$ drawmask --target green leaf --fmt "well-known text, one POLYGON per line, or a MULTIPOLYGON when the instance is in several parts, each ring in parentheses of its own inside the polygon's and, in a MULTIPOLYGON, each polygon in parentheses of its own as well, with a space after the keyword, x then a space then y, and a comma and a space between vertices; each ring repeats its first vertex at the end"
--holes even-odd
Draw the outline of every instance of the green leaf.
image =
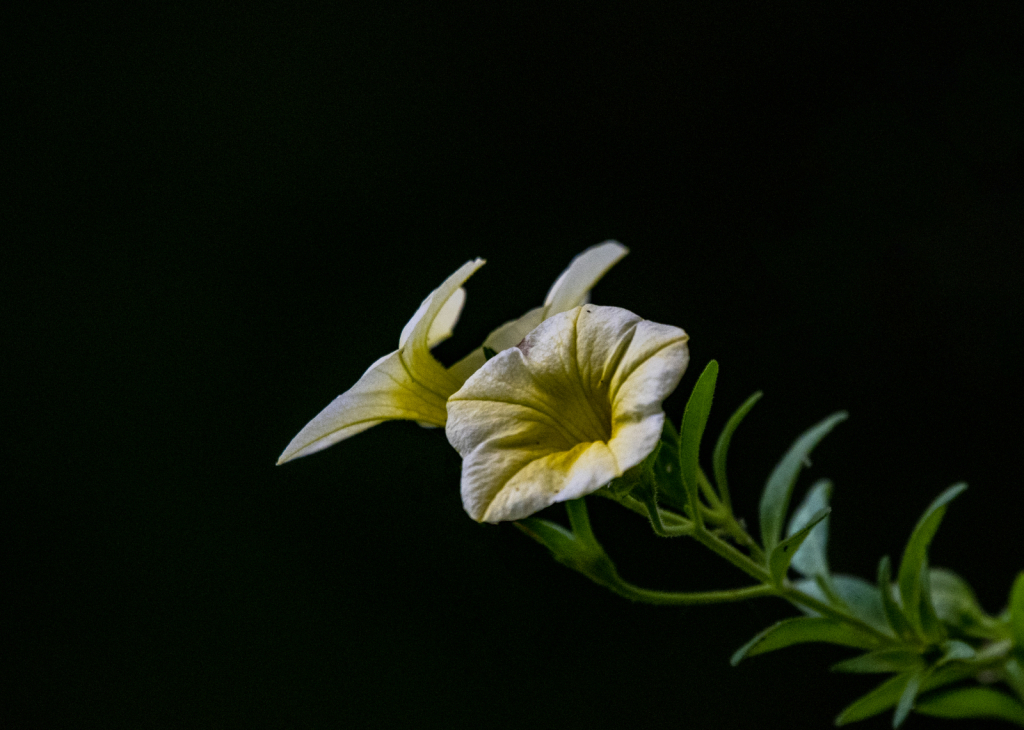
POLYGON ((485 345, 482 349, 486 360, 489 360, 496 356, 497 352, 493 349, 485 345))
POLYGON ((931 631, 926 632, 927 610, 935 611, 930 605, 931 600, 924 590, 925 577, 927 569, 927 551, 946 511, 948 503, 966 489, 967 484, 959 483, 946 490, 930 505, 916 525, 904 551, 897 579, 904 612, 915 632, 933 639, 940 638, 931 631), (924 608, 923 603, 929 604, 929 608, 924 608))
POLYGON ((891 575, 891 565, 889 556, 884 556, 880 562, 878 570, 878 588, 884 612, 890 626, 893 631, 897 636, 912 642, 916 638, 913 629, 903 610, 895 601, 891 575))
POLYGON ((942 665, 952 661, 969 661, 974 659, 977 654, 976 650, 970 645, 962 641, 956 640, 950 640, 943 643, 942 648, 944 653, 937 663, 937 665, 942 665))
MULTIPOLYGON (((855 616, 882 632, 891 633, 891 629, 883 608, 880 593, 877 586, 857 576, 842 574, 834 574, 830 577, 829 586, 835 595, 851 612, 855 616)), ((795 582, 795 587, 807 594, 819 600, 830 602, 830 598, 815 580, 804 580, 795 582)), ((811 615, 817 615, 812 609, 802 609, 811 615)))
POLYGON ((569 530, 558 524, 539 518, 526 518, 515 523, 520 530, 547 547, 557 561, 587 576, 599 584, 607 586, 615 581, 616 575, 615 566, 595 538, 589 524, 584 498, 565 503, 573 530, 569 530))
POLYGON ((835 724, 839 726, 866 719, 882 712, 895 705, 902 695, 911 674, 901 674, 888 679, 880 685, 846 707, 836 718, 835 724))
POLYGON ((927 559, 923 562, 921 578, 922 599, 920 605, 920 614, 922 631, 930 642, 942 641, 947 635, 947 631, 938 618, 934 604, 931 598, 930 571, 927 559))
POLYGON ((907 673, 922 669, 925 665, 924 659, 916 652, 904 649, 881 649, 836 664, 831 667, 831 671, 851 673, 888 673, 892 672, 907 673))
POLYGON ((699 470, 699 453, 701 440, 711 408, 719 368, 717 361, 712 360, 704 370, 694 387, 685 410, 680 430, 679 462, 682 481, 694 519, 699 520, 698 474, 699 470))
POLYGON ((1012 656, 1004 663, 1005 681, 1020 697, 1024 697, 1024 667, 1018 659, 1012 656))
POLYGON ((921 685, 929 670, 925 668, 917 671, 909 675, 898 702, 896 708, 893 719, 893 728, 897 728, 903 723, 913 707, 915 699, 920 691, 921 685))
POLYGON ((728 499, 729 494, 726 468, 728 452, 733 434, 752 408, 764 394, 758 390, 746 400, 732 415, 728 420, 717 441, 713 454, 713 468, 716 484, 724 500, 728 499))
POLYGON ((688 509, 688 499, 682 483, 679 465, 679 436, 670 420, 666 418, 664 422, 662 435, 660 443, 661 447, 653 464, 653 468, 657 483, 660 488, 660 496, 666 504, 681 510, 688 509))
POLYGON ((515 523, 520 530, 549 549, 556 560, 572 567, 589 562, 592 551, 590 547, 579 539, 573 532, 553 522, 538 518, 526 518, 515 523))
POLYGON ((1009 608, 1010 616, 1010 623, 1014 638, 1015 645, 1019 648, 1024 649, 1024 571, 1018 574, 1011 591, 1009 608))
POLYGON ((828 417, 799 436, 774 469, 767 482, 760 501, 760 524, 762 539, 766 552, 770 552, 779 542, 793 488, 803 466, 809 463, 809 455, 821 440, 840 422, 847 418, 847 412, 839 412, 828 417))
POLYGON ((925 698, 919 701, 915 709, 921 714, 952 719, 980 718, 984 717, 998 719, 1024 726, 1024 706, 1013 698, 996 690, 986 687, 968 687, 951 690, 925 698))
POLYGON ((781 585, 791 561, 811 532, 829 516, 831 508, 826 507, 817 512, 797 531, 786 539, 776 545, 769 554, 768 563, 770 572, 773 582, 777 585, 781 585))
MULTIPOLYGON (((843 725, 871 717, 896 705, 904 693, 908 679, 913 674, 900 674, 889 679, 844 709, 835 720, 836 725, 843 725)), ((973 674, 973 670, 962 664, 950 664, 936 670, 924 678, 918 691, 922 693, 967 678, 973 674)))
POLYGON ((981 638, 992 638, 992 633, 987 628, 993 621, 980 606, 970 585, 962 578, 951 570, 933 567, 929 572, 930 591, 937 618, 943 622, 970 636, 981 638))
MULTIPOLYGON (((827 547, 829 531, 829 519, 825 518, 810 533, 792 558, 792 568, 804 575, 810 577, 817 575, 828 576, 827 547)), ((819 480, 811 487, 800 506, 796 509, 790 521, 787 531, 787 536, 792 536, 810 522, 813 515, 829 507, 829 502, 832 491, 832 483, 827 480, 819 480)))
POLYGON ((781 621, 761 632, 734 653, 730 662, 734 666, 747 656, 753 656, 797 644, 813 642, 823 642, 865 649, 872 648, 878 644, 874 638, 861 632, 847 624, 831 618, 807 617, 798 617, 781 621))

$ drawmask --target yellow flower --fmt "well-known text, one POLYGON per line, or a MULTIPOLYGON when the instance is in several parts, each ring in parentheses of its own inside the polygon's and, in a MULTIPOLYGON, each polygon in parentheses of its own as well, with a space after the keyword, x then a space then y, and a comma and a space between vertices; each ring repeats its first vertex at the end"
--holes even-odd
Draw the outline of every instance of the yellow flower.
MULTIPOLYGON (((430 349, 450 337, 464 305, 466 294, 461 285, 485 263, 482 258, 463 265, 423 301, 418 310, 402 330, 398 349, 374 362, 352 388, 336 398, 295 436, 279 458, 278 464, 314 453, 387 420, 414 420, 425 426, 443 427, 447 421, 446 401, 486 360, 482 346, 448 370, 432 356, 430 349)), ((491 333, 483 345, 497 351, 512 347, 545 318, 588 301, 589 291, 605 272, 629 251, 614 241, 590 247, 574 259, 552 287, 543 307, 532 310, 521 318, 507 323, 491 333)))
POLYGON ((461 488, 464 509, 476 520, 491 522, 522 519, 554 503, 578 498, 597 490, 646 458, 660 440, 664 418, 661 402, 675 389, 688 363, 687 334, 679 328, 647 321, 624 309, 586 304, 550 318, 531 331, 520 344, 488 360, 448 401, 447 438, 463 458, 461 488))

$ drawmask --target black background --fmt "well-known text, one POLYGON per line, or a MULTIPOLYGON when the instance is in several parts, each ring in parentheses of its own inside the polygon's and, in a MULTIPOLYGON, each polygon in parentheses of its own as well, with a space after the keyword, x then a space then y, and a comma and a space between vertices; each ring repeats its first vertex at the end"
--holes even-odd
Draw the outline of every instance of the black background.
MULTIPOLYGON (((293 434, 378 357, 394 349, 401 328, 423 298, 467 258, 485 256, 454 338, 436 352, 447 363, 476 346, 493 327, 537 305, 572 255, 612 237, 633 251, 596 288, 593 299, 685 328, 691 336, 692 367, 665 409, 676 422, 697 374, 712 357, 722 366, 711 431, 754 389, 767 393, 734 440, 731 472, 738 512, 753 521, 763 478, 797 433, 839 408, 852 414, 818 450, 799 490, 821 475, 835 479, 832 566, 871 577, 881 554, 898 555, 918 515, 940 490, 961 479, 972 487, 951 506, 931 557, 968 577, 988 611, 999 612, 1021 561, 1021 436, 1024 96, 1020 6, 881 11, 833 3, 792 9, 702 3, 533 10, 513 4, 370 6, 282 4, 35 7, 7 48, 10 176, 17 188, 3 200, 9 296, 8 360, 28 368, 8 381, 7 595, 6 714, 47 727, 823 727, 877 678, 831 675, 826 667, 849 652, 812 645, 727 666, 731 651, 792 608, 768 601, 684 610, 631 605, 558 565, 511 526, 477 526, 461 511, 458 458, 440 432, 392 422, 281 469, 272 465, 293 434)), ((691 544, 656 540, 641 520, 602 503, 591 508, 596 530, 628 579, 653 588, 695 590, 742 585, 742 576, 691 544)), ((916 715, 908 727, 948 726, 916 715)), ((888 728, 888 715, 862 725, 888 728)))

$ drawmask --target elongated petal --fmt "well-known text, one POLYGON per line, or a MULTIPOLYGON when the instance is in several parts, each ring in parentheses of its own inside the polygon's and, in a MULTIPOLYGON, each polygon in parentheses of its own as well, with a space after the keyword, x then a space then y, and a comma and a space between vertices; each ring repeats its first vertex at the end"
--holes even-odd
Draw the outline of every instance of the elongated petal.
POLYGON ((543 307, 533 309, 518 319, 509 321, 492 331, 481 347, 471 352, 448 370, 461 384, 486 363, 485 347, 498 352, 515 346, 533 329, 547 318, 589 302, 590 291, 609 269, 628 253, 628 249, 615 241, 607 241, 589 248, 575 257, 557 279, 549 291, 543 307))
POLYGON ((679 328, 649 322, 623 309, 586 305, 552 317, 530 332, 519 346, 503 351, 480 368, 448 402, 447 437, 463 458, 462 495, 465 509, 475 520, 492 522, 521 519, 553 503, 579 497, 596 490, 644 459, 657 444, 663 424, 662 400, 675 388, 688 363, 687 334, 679 328))
POLYGON ((485 346, 497 353, 516 345, 533 329, 544 320, 544 307, 539 307, 529 311, 522 317, 505 323, 489 334, 483 345, 452 366, 449 372, 463 382, 486 362, 484 351, 485 346))
POLYGON ((611 267, 628 253, 628 248, 615 241, 608 241, 590 247, 575 257, 566 269, 553 284, 545 300, 545 318, 575 308, 589 301, 589 292, 611 267))
MULTIPOLYGON (((432 348, 451 337, 465 303, 466 295, 465 289, 459 288, 455 292, 441 308, 430 327, 428 338, 428 347, 432 348)), ((404 327, 400 335, 399 348, 404 346, 417 322, 423 317, 434 296, 433 291, 421 304, 414 315, 404 327)))
POLYGON ((465 293, 461 286, 484 262, 481 258, 463 265, 423 301, 400 335, 400 349, 374 362, 352 388, 336 398, 295 436, 278 460, 278 464, 316 452, 386 420, 412 419, 425 426, 443 427, 446 421, 446 400, 463 382, 453 376, 430 354, 430 348, 450 335, 465 300, 465 293))
POLYGON ((446 420, 445 399, 417 383, 403 365, 400 351, 395 351, 374 363, 363 375, 352 388, 337 397, 301 430, 291 441, 278 460, 278 464, 314 453, 387 420, 407 419, 421 421, 432 425, 443 426, 446 420))
MULTIPOLYGON (((446 398, 460 387, 462 382, 455 377, 430 354, 430 336, 435 320, 462 285, 486 261, 478 258, 463 265, 432 293, 424 309, 421 304, 422 314, 419 310, 411 321, 412 327, 400 350, 406 369, 425 387, 446 398)), ((452 318, 449 310, 448 318, 452 318)))

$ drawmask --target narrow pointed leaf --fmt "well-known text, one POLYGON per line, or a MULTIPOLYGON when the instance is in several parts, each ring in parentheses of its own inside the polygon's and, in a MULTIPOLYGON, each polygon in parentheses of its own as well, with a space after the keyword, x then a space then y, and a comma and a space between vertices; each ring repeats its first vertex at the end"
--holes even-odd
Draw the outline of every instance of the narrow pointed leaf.
POLYGON ((794 556, 813 530, 829 516, 831 509, 827 507, 813 514, 805 525, 789 537, 776 545, 772 550, 768 560, 770 573, 773 581, 776 585, 780 585, 785 577, 788 568, 794 556))
POLYGON ((1010 611, 1010 622, 1014 637, 1014 642, 1018 648, 1024 648, 1024 571, 1018 574, 1011 592, 1009 611, 1010 611))
POLYGON ((1004 720, 1024 727, 1024 707, 1015 699, 994 689, 986 687, 968 687, 951 690, 919 700, 915 710, 922 714, 950 719, 991 718, 1004 720))
MULTIPOLYGON (((809 534, 792 558, 792 568, 809 578, 818 575, 827 576, 829 572, 827 557, 827 547, 830 518, 824 518, 809 534)), ((829 480, 820 480, 811 487, 801 504, 795 511, 788 526, 787 535, 791 536, 807 525, 815 514, 828 507, 833 485, 829 480)))
POLYGON ((991 638, 991 633, 986 627, 994 622, 980 606, 970 585, 956 573, 947 569, 932 567, 929 572, 930 593, 937 617, 941 621, 968 635, 983 638, 991 638))
MULTIPOLYGON (((835 725, 843 725, 869 718, 895 706, 903 694, 910 674, 901 674, 890 678, 874 689, 845 708, 835 720, 835 725)), ((963 665, 952 664, 940 668, 925 677, 917 691, 921 693, 965 679, 973 674, 973 670, 963 665)))
POLYGON ((803 466, 808 463, 809 455, 821 440, 840 422, 847 418, 847 412, 838 412, 820 422, 799 436, 774 469, 767 482, 760 503, 760 525, 763 543, 766 550, 770 552, 779 542, 793 488, 803 466))
POLYGON ((928 672, 928 669, 921 669, 909 675, 895 710, 893 720, 893 728, 898 728, 903 723, 913 707, 915 699, 920 691, 922 682, 928 672))
POLYGON ((698 515, 698 496, 699 450, 702 437, 711 408, 719 367, 717 361, 712 360, 704 370, 694 387, 686 407, 680 430, 679 460, 681 477, 694 518, 698 515))
POLYGON ((903 554, 897 579, 905 615, 916 632, 924 633, 922 618, 922 601, 931 601, 930 597, 924 594, 923 585, 926 579, 924 575, 927 568, 927 551, 946 511, 948 503, 966 489, 966 484, 961 483, 953 486, 943 492, 928 508, 920 519, 911 535, 903 554))
MULTIPOLYGON (((834 574, 830 577, 829 585, 841 602, 857 617, 882 632, 891 633, 892 630, 886 617, 877 585, 872 584, 857 576, 842 574, 834 574)), ((799 590, 819 600, 830 602, 829 597, 815 580, 800 580, 794 584, 799 590)), ((804 608, 809 615, 817 615, 813 610, 804 608)))
POLYGON ((884 612, 891 628, 896 635, 907 640, 914 640, 914 631, 902 608, 897 604, 893 595, 893 587, 891 579, 891 564, 888 556, 884 556, 880 562, 878 570, 878 588, 884 612))
POLYGON ((733 434, 753 407, 763 395, 762 391, 757 391, 746 400, 732 415, 727 422, 718 439, 713 454, 713 468, 716 484, 723 499, 728 502, 729 493, 726 468, 728 452, 733 434))
POLYGON ((921 585, 922 597, 920 603, 920 615, 922 632, 929 642, 934 643, 943 641, 947 636, 947 631, 939 619, 934 604, 931 599, 930 572, 928 561, 926 558, 922 564, 921 585))
POLYGON ((896 704, 903 692, 910 674, 901 674, 888 679, 880 685, 846 707, 836 718, 835 725, 840 726, 866 719, 885 711, 896 704))
POLYGON ((781 621, 759 633, 750 641, 734 653, 731 659, 732 666, 737 665, 743 658, 765 653, 797 644, 815 642, 829 643, 865 649, 876 647, 877 643, 875 639, 846 624, 831 618, 807 617, 798 617, 781 621))
POLYGON ((832 671, 848 673, 888 673, 892 672, 907 673, 922 669, 925 665, 924 659, 918 653, 904 649, 883 649, 859 656, 836 664, 831 667, 832 671))

